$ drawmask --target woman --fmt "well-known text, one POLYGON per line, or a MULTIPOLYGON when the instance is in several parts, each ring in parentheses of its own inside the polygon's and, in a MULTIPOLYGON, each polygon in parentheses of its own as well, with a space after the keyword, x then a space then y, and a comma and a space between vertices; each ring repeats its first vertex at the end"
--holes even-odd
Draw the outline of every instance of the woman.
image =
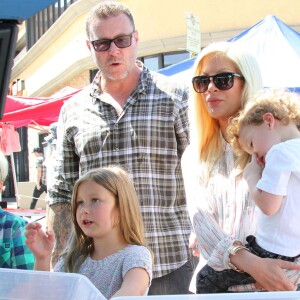
MULTIPOLYGON (((206 259, 209 266, 218 271, 225 269, 233 269, 249 273, 256 281, 255 286, 252 284, 230 288, 234 291, 254 291, 260 288, 270 291, 283 290, 295 290, 296 286, 286 278, 283 268, 290 269, 297 269, 294 264, 279 260, 263 259, 256 256, 247 251, 244 246, 246 236, 256 233, 256 217, 255 206, 249 195, 247 183, 242 176, 242 170, 236 168, 232 149, 226 140, 226 131, 229 119, 237 114, 240 109, 244 107, 246 101, 262 87, 262 82, 259 67, 254 57, 233 43, 221 42, 212 44, 201 52, 195 63, 195 76, 192 81, 194 93, 191 93, 189 109, 190 113, 191 143, 184 153, 182 160, 182 166, 189 210, 197 240, 202 257, 200 261, 201 265, 205 265, 206 259)), ((196 245, 196 239, 190 244, 191 248, 196 245)))

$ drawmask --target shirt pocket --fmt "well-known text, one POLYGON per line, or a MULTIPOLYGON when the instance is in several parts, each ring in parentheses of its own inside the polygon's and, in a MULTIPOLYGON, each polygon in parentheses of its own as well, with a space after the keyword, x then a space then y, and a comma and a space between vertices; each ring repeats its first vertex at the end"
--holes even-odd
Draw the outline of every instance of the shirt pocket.
POLYGON ((0 267, 4 267, 7 268, 11 267, 11 244, 9 243, 2 242, 0 246, 0 267))

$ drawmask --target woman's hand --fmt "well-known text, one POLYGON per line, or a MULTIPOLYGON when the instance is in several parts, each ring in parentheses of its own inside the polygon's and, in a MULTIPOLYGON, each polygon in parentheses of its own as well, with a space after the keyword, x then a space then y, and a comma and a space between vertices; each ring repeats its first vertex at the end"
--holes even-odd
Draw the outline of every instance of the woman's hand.
POLYGON ((49 231, 44 232, 42 229, 42 225, 38 223, 29 223, 28 225, 27 223, 25 234, 26 238, 25 242, 36 258, 36 259, 40 259, 42 260, 51 257, 52 250, 54 246, 55 238, 53 232, 49 231))
POLYGON ((300 270, 300 265, 296 265, 295 263, 284 261, 279 259, 261 258, 245 250, 239 250, 235 256, 231 255, 230 260, 238 269, 243 270, 252 276, 256 281, 256 287, 262 288, 263 290, 270 291, 295 291, 298 286, 289 280, 286 275, 285 270, 300 270))
POLYGON ((261 259, 258 270, 254 270, 253 277, 256 281, 256 286, 268 291, 294 291, 297 289, 297 285, 291 282, 287 277, 285 273, 285 269, 292 270, 300 270, 300 265, 297 265, 294 263, 278 259, 263 258, 265 259, 261 259))

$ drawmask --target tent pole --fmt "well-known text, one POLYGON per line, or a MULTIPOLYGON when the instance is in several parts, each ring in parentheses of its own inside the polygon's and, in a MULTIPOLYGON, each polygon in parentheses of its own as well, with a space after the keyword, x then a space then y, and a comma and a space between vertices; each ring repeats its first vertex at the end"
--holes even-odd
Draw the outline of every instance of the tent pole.
POLYGON ((16 199, 17 204, 17 208, 19 208, 19 199, 17 183, 16 176, 16 171, 15 167, 14 158, 13 151, 10 156, 11 158, 12 173, 13 177, 14 186, 16 199))

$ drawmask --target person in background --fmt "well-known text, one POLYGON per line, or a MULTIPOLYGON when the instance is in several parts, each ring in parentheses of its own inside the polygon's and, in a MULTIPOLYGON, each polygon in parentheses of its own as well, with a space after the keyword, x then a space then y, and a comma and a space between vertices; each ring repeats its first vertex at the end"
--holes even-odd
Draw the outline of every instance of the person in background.
MULTIPOLYGON (((25 242, 25 235, 24 237, 25 226, 27 222, 22 218, 9 212, 5 211, 0 207, 0 268, 23 269, 32 270, 34 266, 34 256, 26 245, 25 242)), ((6 158, 2 152, 0 152, 0 192, 2 192, 3 184, 8 173, 8 163, 6 158)))
POLYGON ((30 209, 34 209, 38 200, 41 195, 45 192, 47 193, 46 171, 46 166, 44 163, 44 159, 42 151, 40 147, 35 147, 33 150, 34 155, 35 153, 36 159, 36 170, 37 168, 36 182, 32 197, 32 200, 30 205, 30 209))
POLYGON ((188 89, 181 83, 175 82, 165 76, 150 71, 137 58, 137 49, 139 38, 131 12, 118 1, 104 2, 102 1, 89 12, 86 23, 87 39, 86 43, 91 55, 99 70, 92 84, 87 87, 66 102, 61 109, 57 130, 57 159, 55 184, 49 192, 50 198, 50 207, 49 218, 56 237, 56 242, 52 259, 53 266, 70 236, 71 221, 70 196, 74 183, 79 176, 96 167, 105 167, 112 164, 120 165, 126 169, 134 182, 141 208, 147 241, 154 254, 153 280, 148 294, 184 294, 189 292, 189 285, 194 269, 192 254, 188 247, 188 242, 191 231, 191 225, 187 209, 181 166, 181 157, 184 150, 189 143, 188 102, 188 89))
MULTIPOLYGON (((250 196, 247 182, 242 176, 242 170, 237 167, 233 150, 226 136, 226 132, 230 118, 236 116, 254 94, 262 88, 262 82, 259 67, 255 58, 244 49, 234 43, 226 42, 214 43, 203 49, 195 61, 193 83, 193 93, 189 99, 191 143, 183 155, 182 164, 188 206, 196 237, 190 244, 191 248, 197 244, 201 254, 199 267, 206 265, 217 271, 231 269, 248 272, 255 280, 257 285, 251 284, 230 287, 230 291, 255 291, 261 288, 268 291, 285 290, 295 290, 293 280, 288 279, 283 269, 295 269, 294 264, 286 261, 261 258, 249 252, 245 246, 247 236, 256 234, 257 214, 254 203, 250 196)), ((197 289, 197 293, 201 293, 201 286, 197 289)))
MULTIPOLYGON (((300 203, 297 196, 300 192, 300 160, 299 156, 300 150, 300 99, 296 94, 273 89, 259 92, 230 123, 227 129, 227 136, 238 158, 243 163, 238 167, 245 169, 243 175, 247 182, 252 199, 259 208, 258 219, 258 224, 255 236, 250 235, 246 238, 247 242, 246 246, 249 251, 260 257, 278 259, 297 263, 299 267, 295 272, 293 284, 297 285, 300 281, 300 220, 296 213, 300 208, 300 203), (251 162, 244 167, 249 155, 253 156, 251 162)), ((206 265, 199 274, 197 284, 202 293, 221 292, 226 292, 230 286, 248 283, 255 283, 255 279, 247 273, 242 273, 231 269, 218 272, 206 265)))
MULTIPOLYGON (((152 258, 151 253, 145 245, 144 229, 137 196, 133 184, 128 175, 122 168, 114 166, 89 171, 78 180, 73 189, 72 204, 73 235, 70 243, 53 271, 79 273, 85 275, 100 291, 108 299, 119 296, 137 296, 146 295, 152 278, 152 258)), ((43 231, 37 222, 26 227, 26 242, 36 257, 35 270, 49 271, 51 254, 55 239, 52 231, 43 231)))
MULTIPOLYGON (((55 122, 49 125, 49 134, 43 139, 46 141, 42 144, 45 144, 46 153, 45 156, 44 163, 46 167, 46 174, 47 190, 51 188, 53 186, 54 182, 55 173, 56 155, 57 132, 57 122, 55 122)), ((45 199, 46 203, 46 222, 50 221, 49 220, 49 194, 48 192, 45 199)), ((46 227, 49 227, 49 224, 46 223, 46 227)))

